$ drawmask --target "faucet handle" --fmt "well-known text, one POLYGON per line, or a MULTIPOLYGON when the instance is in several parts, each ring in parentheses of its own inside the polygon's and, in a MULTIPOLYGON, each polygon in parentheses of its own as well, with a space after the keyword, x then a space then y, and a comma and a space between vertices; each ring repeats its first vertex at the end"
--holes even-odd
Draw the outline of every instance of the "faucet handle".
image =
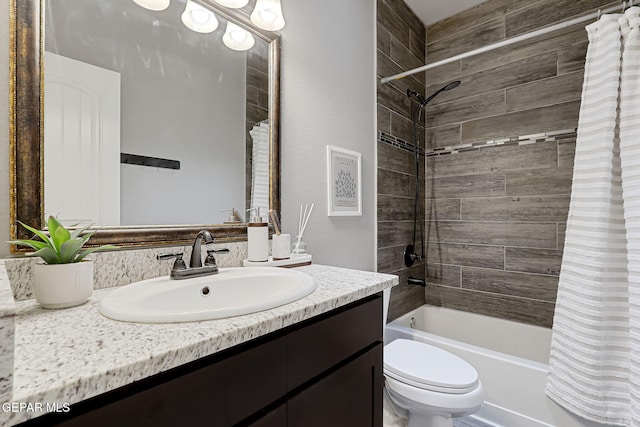
POLYGON ((208 249, 207 252, 207 256, 205 259, 204 265, 207 266, 212 266, 217 265, 214 255, 214 254, 219 253, 228 253, 231 251, 227 248, 222 248, 224 249, 217 249, 219 250, 212 249, 208 249))
POLYGON ((157 260, 167 260, 176 258, 176 259, 180 258, 181 259, 183 255, 183 253, 176 253, 174 254, 167 254, 157 255, 157 260))
POLYGON ((228 253, 231 251, 227 248, 223 248, 221 249, 215 249, 207 250, 207 252, 208 254, 213 253, 228 253))
POLYGON ((172 275, 174 271, 185 270, 187 269, 186 263, 183 259, 183 253, 176 253, 174 254, 169 254, 157 255, 157 259, 160 260, 167 260, 175 258, 175 260, 174 264, 172 268, 172 275))

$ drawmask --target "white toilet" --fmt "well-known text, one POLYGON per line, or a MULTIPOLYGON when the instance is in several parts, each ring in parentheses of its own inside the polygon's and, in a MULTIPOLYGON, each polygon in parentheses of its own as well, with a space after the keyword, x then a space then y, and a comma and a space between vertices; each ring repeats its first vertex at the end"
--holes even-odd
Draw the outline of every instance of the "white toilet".
MULTIPOLYGON (((397 339, 385 345, 384 356, 385 395, 395 412, 409 418, 408 427, 452 427, 454 418, 471 414, 479 409, 483 401, 483 389, 475 368, 459 357, 439 348, 421 342, 404 339, 397 339)), ((386 319, 390 290, 385 290, 385 312, 383 318, 386 319)))

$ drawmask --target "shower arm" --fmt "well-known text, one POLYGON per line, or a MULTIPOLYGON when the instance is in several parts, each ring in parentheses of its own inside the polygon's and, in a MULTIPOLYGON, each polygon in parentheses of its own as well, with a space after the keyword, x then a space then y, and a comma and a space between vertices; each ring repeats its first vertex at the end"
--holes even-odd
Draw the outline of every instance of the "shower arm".
POLYGON ((420 220, 421 256, 415 253, 416 236, 418 217, 421 212, 419 204, 420 193, 419 170, 419 161, 420 157, 419 153, 420 123, 422 116, 422 112, 429 102, 442 92, 453 89, 460 85, 461 81, 457 80, 449 83, 441 88, 425 99, 420 93, 409 89, 406 92, 408 97, 413 97, 417 100, 419 105, 416 113, 412 116, 414 123, 414 156, 416 172, 415 194, 414 201, 413 243, 405 247, 404 252, 404 262, 407 267, 411 267, 415 261, 421 260, 425 258, 424 237, 424 223, 420 220))

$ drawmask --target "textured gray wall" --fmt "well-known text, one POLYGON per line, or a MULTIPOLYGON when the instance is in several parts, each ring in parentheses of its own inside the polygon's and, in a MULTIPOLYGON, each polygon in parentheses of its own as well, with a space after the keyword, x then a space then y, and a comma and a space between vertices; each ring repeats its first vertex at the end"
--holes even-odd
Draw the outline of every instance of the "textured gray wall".
POLYGON ((287 25, 283 31, 282 87, 282 213, 284 230, 293 235, 297 230, 300 203, 316 203, 303 240, 317 263, 368 270, 375 270, 375 52, 375 4, 370 0, 328 0, 323 2, 291 1, 283 3, 287 25), (362 156, 362 217, 327 217, 326 145, 333 145, 360 152, 362 156))

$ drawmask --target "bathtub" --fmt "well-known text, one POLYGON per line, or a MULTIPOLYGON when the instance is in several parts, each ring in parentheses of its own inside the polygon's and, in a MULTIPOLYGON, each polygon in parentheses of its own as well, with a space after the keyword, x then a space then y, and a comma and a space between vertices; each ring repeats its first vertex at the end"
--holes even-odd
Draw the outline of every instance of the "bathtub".
POLYGON ((385 331, 385 343, 401 338, 424 342, 444 349, 461 357, 476 368, 484 387, 486 396, 483 406, 473 417, 495 426, 512 427, 530 427, 551 426, 566 427, 603 426, 579 418, 571 414, 546 397, 545 391, 551 335, 550 329, 520 323, 456 310, 425 305, 387 324, 385 331))

